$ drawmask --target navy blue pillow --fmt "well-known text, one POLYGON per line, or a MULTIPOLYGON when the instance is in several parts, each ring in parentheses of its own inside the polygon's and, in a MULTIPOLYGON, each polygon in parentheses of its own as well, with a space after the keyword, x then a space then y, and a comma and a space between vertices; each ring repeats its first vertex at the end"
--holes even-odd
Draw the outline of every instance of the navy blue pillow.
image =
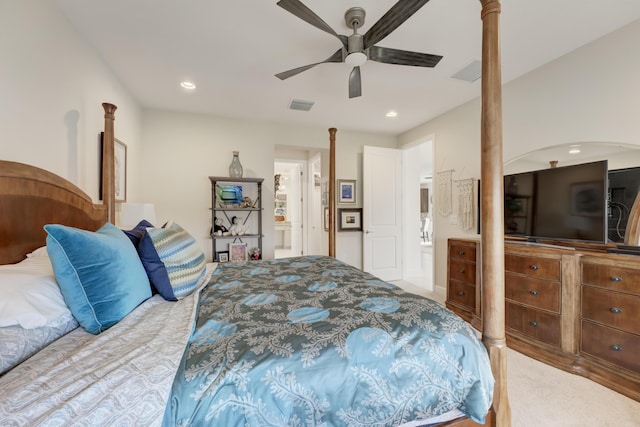
POLYGON ((138 254, 151 283, 156 290, 167 300, 176 301, 185 297, 194 291, 205 271, 205 258, 204 253, 195 240, 190 234, 176 223, 160 228, 150 228, 146 230, 138 246, 138 254))
POLYGON ((132 230, 122 230, 127 236, 131 241, 136 248, 138 247, 139 243, 143 236, 146 231, 146 228, 151 227, 155 227, 146 220, 142 219, 132 230))

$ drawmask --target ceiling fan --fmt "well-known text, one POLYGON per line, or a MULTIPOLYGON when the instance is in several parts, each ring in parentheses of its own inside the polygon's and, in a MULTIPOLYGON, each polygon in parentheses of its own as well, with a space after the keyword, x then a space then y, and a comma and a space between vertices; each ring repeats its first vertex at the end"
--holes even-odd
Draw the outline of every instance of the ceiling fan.
POLYGON ((282 80, 287 79, 322 63, 339 63, 344 62, 354 67, 349 76, 349 98, 361 96, 361 83, 360 66, 368 60, 391 64, 407 65, 425 67, 435 67, 442 58, 442 56, 375 46, 374 45, 386 37, 430 0, 400 0, 363 35, 356 31, 363 26, 366 14, 364 9, 359 7, 353 7, 347 10, 345 14, 346 25, 354 31, 350 36, 339 35, 325 22, 299 0, 279 0, 277 5, 317 28, 330 34, 339 39, 342 45, 336 52, 323 61, 296 68, 275 75, 282 80))

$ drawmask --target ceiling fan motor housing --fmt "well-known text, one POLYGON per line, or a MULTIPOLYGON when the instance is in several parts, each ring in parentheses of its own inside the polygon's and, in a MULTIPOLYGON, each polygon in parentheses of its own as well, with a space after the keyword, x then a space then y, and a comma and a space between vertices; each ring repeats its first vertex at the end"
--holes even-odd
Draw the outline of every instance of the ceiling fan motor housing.
POLYGON ((348 36, 347 55, 345 59, 345 62, 353 66, 358 66, 363 64, 368 58, 364 48, 364 36, 357 33, 357 29, 363 26, 366 14, 364 9, 359 7, 353 7, 346 11, 345 16, 345 22, 348 27, 353 29, 353 35, 348 36))

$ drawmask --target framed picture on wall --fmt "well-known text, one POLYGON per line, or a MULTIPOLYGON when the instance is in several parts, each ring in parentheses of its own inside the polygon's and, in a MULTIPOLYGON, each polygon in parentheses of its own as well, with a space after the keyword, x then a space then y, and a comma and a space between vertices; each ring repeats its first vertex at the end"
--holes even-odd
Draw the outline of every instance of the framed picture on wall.
POLYGON ((338 217, 339 221, 338 226, 338 231, 362 231, 362 208, 347 208, 342 209, 338 209, 338 217))
MULTIPOLYGON (((119 140, 114 138, 114 194, 116 202, 126 202, 127 196, 127 147, 125 143, 119 140)), ((100 157, 102 160, 102 153, 104 149, 104 132, 100 132, 100 157)), ((102 193, 103 189, 102 176, 102 169, 100 172, 100 179, 99 198, 102 199, 103 197, 102 193)))
POLYGON ((117 139, 114 139, 114 161, 115 175, 114 173, 115 181, 115 202, 126 202, 127 180, 127 146, 121 141, 117 139))
POLYGON ((324 219, 323 223, 324 227, 324 231, 329 231, 329 209, 330 208, 326 207, 324 209, 324 219))
POLYGON ((337 190, 338 194, 338 203, 345 203, 356 204, 356 180, 338 180, 337 190))

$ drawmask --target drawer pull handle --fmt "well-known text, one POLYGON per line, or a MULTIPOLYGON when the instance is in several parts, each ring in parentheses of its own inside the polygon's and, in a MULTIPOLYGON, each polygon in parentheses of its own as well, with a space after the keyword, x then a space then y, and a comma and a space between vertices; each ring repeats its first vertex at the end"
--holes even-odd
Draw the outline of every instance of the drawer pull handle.
POLYGON ((531 290, 533 291, 530 291, 530 294, 534 296, 535 296, 539 295, 539 291, 535 290, 531 290))
POLYGON ((536 327, 538 326, 538 322, 536 321, 531 321, 530 324, 531 326, 536 327))
POLYGON ((622 278, 619 276, 612 276, 611 279, 611 281, 616 282, 622 282, 622 278))
POLYGON ((457 271, 461 274, 462 274, 466 271, 463 269, 461 269, 457 271))
POLYGON ((534 264, 533 266, 532 264, 530 268, 533 270, 538 270, 539 268, 539 266, 534 264))
POLYGON ((619 314, 623 311, 619 308, 617 307, 614 307, 610 308, 610 311, 615 314, 619 314))
POLYGON ((465 292, 463 291, 459 291, 458 294, 460 296, 464 296, 465 294, 465 292))
POLYGON ((461 255, 465 255, 465 251, 461 250, 462 251, 458 251, 458 255, 463 256, 461 255))
POLYGON ((622 347, 619 345, 611 345, 610 348, 612 351, 616 351, 617 352, 622 351, 622 347))

